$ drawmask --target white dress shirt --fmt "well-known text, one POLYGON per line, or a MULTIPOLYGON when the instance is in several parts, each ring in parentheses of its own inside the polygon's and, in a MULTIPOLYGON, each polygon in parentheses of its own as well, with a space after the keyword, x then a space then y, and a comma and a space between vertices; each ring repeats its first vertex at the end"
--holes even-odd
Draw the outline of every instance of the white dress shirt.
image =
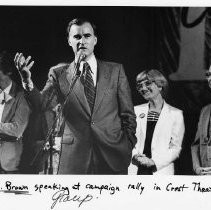
POLYGON ((2 118, 2 117, 5 104, 6 97, 6 93, 8 96, 12 86, 12 81, 9 86, 8 86, 3 90, 0 91, 0 102, 1 100, 0 107, 0 123, 2 118))

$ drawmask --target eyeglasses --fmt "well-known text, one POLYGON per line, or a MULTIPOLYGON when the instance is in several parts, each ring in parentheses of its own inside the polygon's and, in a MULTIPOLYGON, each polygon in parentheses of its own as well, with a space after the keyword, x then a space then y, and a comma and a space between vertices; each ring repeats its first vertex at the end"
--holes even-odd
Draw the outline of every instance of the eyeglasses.
POLYGON ((211 72, 210 71, 206 71, 205 74, 206 77, 210 77, 211 76, 211 72))
POLYGON ((147 88, 151 86, 154 81, 148 80, 144 82, 142 81, 137 81, 136 84, 136 88, 137 90, 142 89, 143 89, 144 86, 147 88))

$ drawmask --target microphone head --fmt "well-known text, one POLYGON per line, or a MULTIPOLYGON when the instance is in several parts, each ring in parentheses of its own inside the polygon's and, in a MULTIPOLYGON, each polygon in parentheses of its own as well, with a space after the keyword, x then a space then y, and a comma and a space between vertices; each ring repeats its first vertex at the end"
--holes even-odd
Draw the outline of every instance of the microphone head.
POLYGON ((81 52, 79 55, 78 59, 78 63, 79 63, 85 59, 86 55, 81 52))
POLYGON ((82 50, 79 50, 76 56, 75 68, 76 74, 76 75, 80 76, 78 75, 81 75, 80 66, 81 62, 86 58, 86 56, 83 52, 82 50))
POLYGON ((75 58, 76 62, 76 63, 80 63, 81 61, 85 59, 86 55, 84 54, 82 50, 79 50, 76 55, 76 60, 75 58))

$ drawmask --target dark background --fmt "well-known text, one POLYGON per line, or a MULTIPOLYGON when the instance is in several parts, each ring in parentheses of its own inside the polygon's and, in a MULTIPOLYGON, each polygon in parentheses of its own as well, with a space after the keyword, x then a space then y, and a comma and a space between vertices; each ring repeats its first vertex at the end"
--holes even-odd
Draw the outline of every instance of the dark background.
MULTIPOLYGON (((97 27, 98 37, 98 43, 95 49, 95 53, 96 57, 104 60, 118 62, 123 64, 131 87, 134 106, 143 102, 143 100, 138 94, 135 88, 135 78, 138 73, 146 69, 155 68, 162 69, 167 78, 169 74, 176 71, 178 66, 179 52, 179 45, 180 37, 179 30, 181 22, 180 19, 181 8, 143 7, 97 7, 89 6, 83 7, 69 6, 65 7, 61 6, 0 6, 0 50, 9 50, 13 52, 22 52, 26 55, 31 55, 35 63, 32 70, 32 75, 34 83, 42 90, 50 67, 61 62, 70 62, 73 58, 73 52, 67 41, 66 27, 69 21, 77 17, 83 17, 87 18, 95 23, 97 27), (165 40, 170 41, 174 54, 173 58, 168 54, 168 50, 164 47, 165 40), (171 22, 171 27, 168 26, 171 22)), ((202 106, 210 102, 210 93, 207 85, 205 81, 170 81, 170 90, 167 102, 183 110, 185 119, 186 129, 185 137, 183 143, 183 149, 179 160, 177 160, 177 174, 192 174, 192 166, 190 150, 190 146, 194 138, 199 114, 202 106)))
POLYGON ((66 26, 71 19, 78 17, 84 17, 89 19, 95 23, 97 27, 98 37, 98 43, 95 49, 95 53, 98 58, 110 61, 118 62, 124 64, 125 70, 133 90, 135 103, 139 103, 136 93, 134 81, 137 74, 144 69, 154 66, 152 62, 153 53, 150 52, 153 38, 151 37, 153 28, 153 8, 141 7, 76 7, 70 6, 66 7, 50 6, 45 7, 33 6, 2 6, 0 9, 0 50, 9 49, 13 51, 23 52, 26 55, 31 55, 35 62, 33 69, 33 78, 38 87, 42 88, 47 77, 47 73, 50 67, 61 62, 70 62, 73 58, 72 48, 68 46, 66 30, 66 26))

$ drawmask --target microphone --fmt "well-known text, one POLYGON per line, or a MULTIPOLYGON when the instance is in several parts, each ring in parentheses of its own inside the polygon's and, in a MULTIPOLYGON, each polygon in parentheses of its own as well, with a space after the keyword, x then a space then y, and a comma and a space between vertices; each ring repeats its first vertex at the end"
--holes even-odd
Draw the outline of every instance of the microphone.
POLYGON ((81 61, 85 59, 86 55, 82 53, 81 49, 77 55, 75 65, 75 69, 76 75, 79 75, 77 76, 81 75, 80 66, 81 61))

